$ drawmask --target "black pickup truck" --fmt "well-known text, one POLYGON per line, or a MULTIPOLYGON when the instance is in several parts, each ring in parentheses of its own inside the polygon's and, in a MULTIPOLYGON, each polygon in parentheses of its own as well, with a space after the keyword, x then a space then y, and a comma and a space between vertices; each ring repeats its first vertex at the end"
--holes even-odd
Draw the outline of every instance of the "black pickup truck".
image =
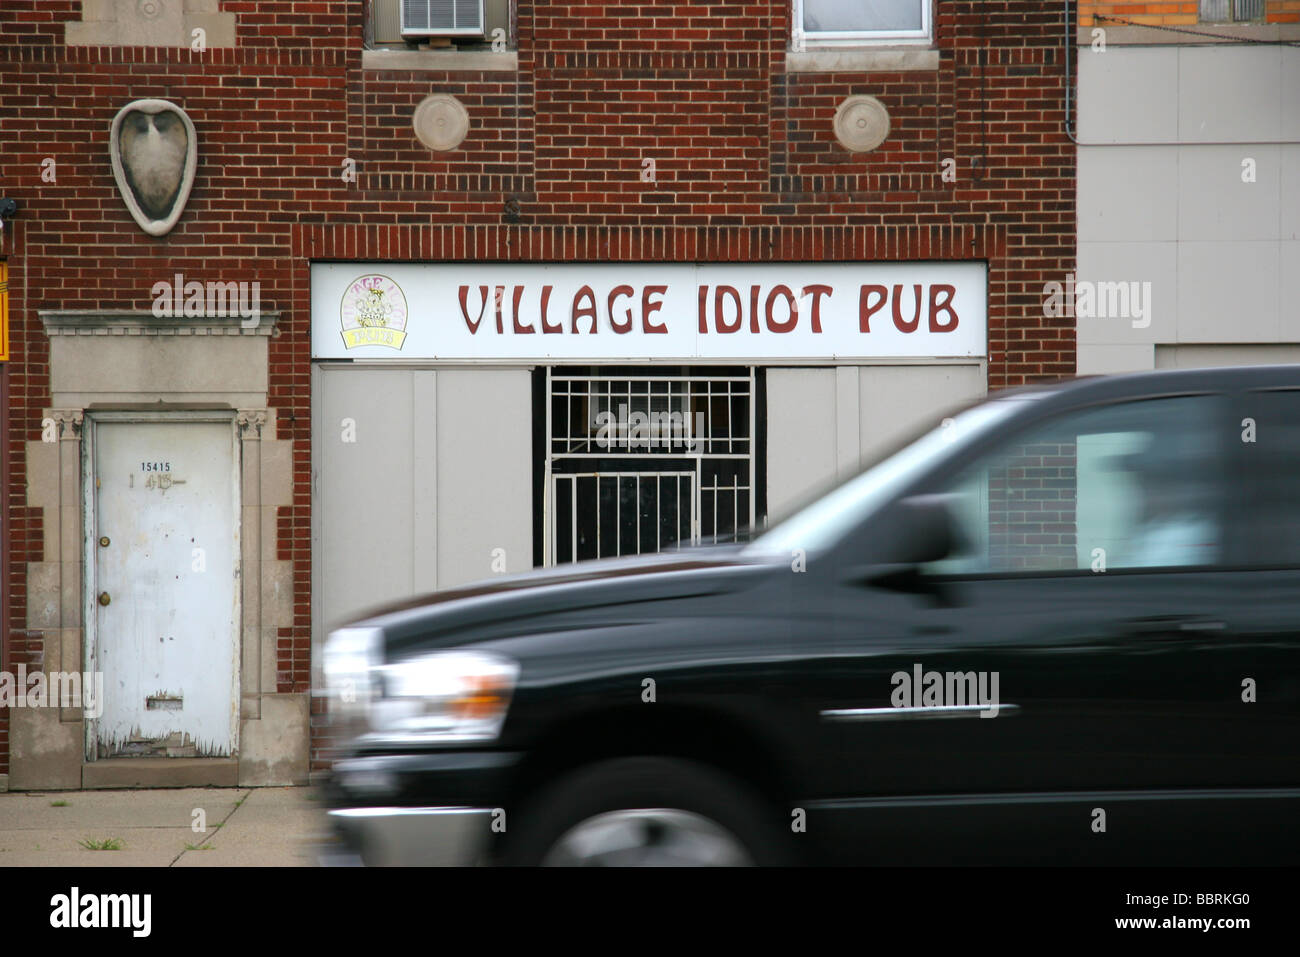
POLYGON ((746 544, 564 566, 441 593, 357 619, 330 635, 324 661, 332 725, 347 743, 325 787, 342 862, 376 864, 1292 863, 1300 859, 1300 367, 1251 367, 1086 379, 1006 393, 956 415, 746 544))

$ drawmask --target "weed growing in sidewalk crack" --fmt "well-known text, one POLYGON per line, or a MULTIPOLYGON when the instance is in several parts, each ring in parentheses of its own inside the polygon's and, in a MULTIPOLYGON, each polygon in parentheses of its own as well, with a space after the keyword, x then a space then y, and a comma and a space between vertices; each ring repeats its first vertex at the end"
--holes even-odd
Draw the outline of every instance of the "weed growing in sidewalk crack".
POLYGON ((124 845, 123 840, 116 838, 107 838, 102 840, 86 839, 77 843, 89 850, 97 851, 102 850, 109 850, 114 851, 122 849, 124 845))

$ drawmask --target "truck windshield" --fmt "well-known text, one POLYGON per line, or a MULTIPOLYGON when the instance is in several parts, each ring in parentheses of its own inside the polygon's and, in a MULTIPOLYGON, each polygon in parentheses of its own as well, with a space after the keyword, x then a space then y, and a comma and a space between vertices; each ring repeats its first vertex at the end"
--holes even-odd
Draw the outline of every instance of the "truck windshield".
POLYGON ((744 551, 754 555, 789 554, 797 549, 807 552, 820 551, 832 546, 941 458, 975 440, 1023 406, 1023 397, 989 401, 965 410, 935 429, 827 493, 755 539, 744 551))

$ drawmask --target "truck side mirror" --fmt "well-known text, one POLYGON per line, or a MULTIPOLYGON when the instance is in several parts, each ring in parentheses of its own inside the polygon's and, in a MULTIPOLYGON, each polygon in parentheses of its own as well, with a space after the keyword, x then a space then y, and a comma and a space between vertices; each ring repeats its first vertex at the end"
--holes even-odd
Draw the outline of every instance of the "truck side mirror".
POLYGON ((897 519, 893 526, 894 540, 884 545, 888 564, 916 566, 949 558, 958 548, 960 537, 947 495, 924 495, 906 498, 897 503, 897 519))
POLYGON ((912 496, 895 503, 885 521, 875 534, 870 556, 865 563, 850 565, 845 571, 845 581, 902 591, 933 593, 936 586, 919 573, 923 565, 950 557, 962 547, 963 539, 949 503, 949 496, 941 495, 912 496))

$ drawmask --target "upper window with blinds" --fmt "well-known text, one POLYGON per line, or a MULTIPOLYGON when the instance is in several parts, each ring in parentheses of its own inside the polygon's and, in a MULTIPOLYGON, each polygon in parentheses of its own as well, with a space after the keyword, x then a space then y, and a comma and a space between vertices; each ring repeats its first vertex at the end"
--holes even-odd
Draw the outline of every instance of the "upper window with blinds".
POLYGON ((929 39, 931 28, 931 0, 873 0, 867 3, 860 0, 794 0, 794 20, 795 46, 883 41, 916 41, 929 39))
POLYGON ((1265 12, 1265 0, 1199 0, 1199 17, 1202 22, 1245 22, 1263 20, 1265 12))

